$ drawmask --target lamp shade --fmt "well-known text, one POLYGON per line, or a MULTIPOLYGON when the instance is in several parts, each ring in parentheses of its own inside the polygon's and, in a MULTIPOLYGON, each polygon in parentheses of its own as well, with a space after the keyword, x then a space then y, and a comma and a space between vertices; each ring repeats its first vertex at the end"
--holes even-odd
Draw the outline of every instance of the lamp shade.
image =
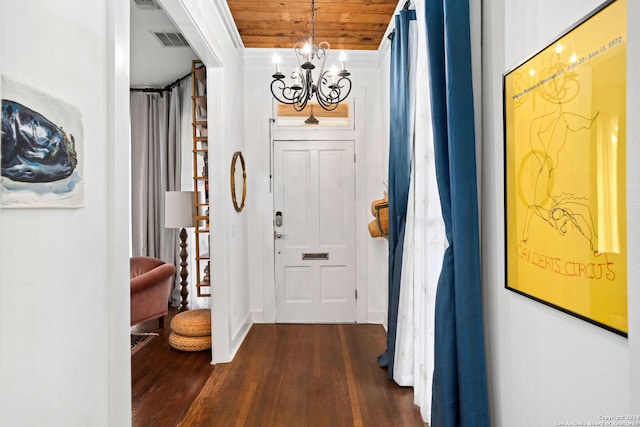
POLYGON ((194 195, 194 191, 167 191, 165 194, 165 228, 180 228, 195 227, 194 195))

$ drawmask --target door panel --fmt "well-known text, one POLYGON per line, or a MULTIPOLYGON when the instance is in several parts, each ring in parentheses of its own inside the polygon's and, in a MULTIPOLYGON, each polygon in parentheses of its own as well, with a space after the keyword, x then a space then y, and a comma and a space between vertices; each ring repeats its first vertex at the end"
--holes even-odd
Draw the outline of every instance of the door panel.
POLYGON ((319 218, 319 231, 320 245, 324 247, 334 246, 338 247, 344 244, 345 229, 346 223, 344 216, 347 209, 345 205, 342 180, 345 178, 342 175, 333 171, 344 170, 346 166, 342 163, 346 160, 343 151, 326 151, 319 153, 319 198, 320 202, 323 206, 322 213, 319 218))
POLYGON ((284 176, 284 182, 288 183, 286 190, 283 194, 284 199, 281 204, 288 209, 283 209, 286 226, 286 229, 289 234, 286 242, 288 247, 306 247, 307 243, 311 237, 309 227, 311 220, 311 216, 312 188, 311 187, 310 152, 298 151, 287 151, 283 153, 283 163, 284 169, 282 172, 284 176), (291 208, 295 207, 295 211, 291 208))
POLYGON ((320 296, 321 302, 348 302, 348 297, 347 293, 348 289, 344 286, 340 285, 346 283, 346 279, 347 270, 346 266, 320 266, 320 282, 321 294, 320 296))
POLYGON ((276 320, 284 323, 353 322, 356 315, 355 282, 355 170, 353 156, 354 141, 274 141, 274 207, 276 212, 282 212, 282 226, 274 226, 275 248, 276 320))
POLYGON ((308 303, 312 301, 309 287, 310 281, 310 267, 286 267, 284 276, 285 298, 285 303, 297 303, 301 302, 308 303))

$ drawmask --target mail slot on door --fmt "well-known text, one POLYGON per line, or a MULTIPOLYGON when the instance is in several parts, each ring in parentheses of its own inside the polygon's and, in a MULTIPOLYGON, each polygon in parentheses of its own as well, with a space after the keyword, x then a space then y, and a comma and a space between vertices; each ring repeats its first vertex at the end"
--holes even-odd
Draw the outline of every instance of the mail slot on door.
POLYGON ((302 260, 329 260, 329 253, 303 253, 302 256, 302 260))

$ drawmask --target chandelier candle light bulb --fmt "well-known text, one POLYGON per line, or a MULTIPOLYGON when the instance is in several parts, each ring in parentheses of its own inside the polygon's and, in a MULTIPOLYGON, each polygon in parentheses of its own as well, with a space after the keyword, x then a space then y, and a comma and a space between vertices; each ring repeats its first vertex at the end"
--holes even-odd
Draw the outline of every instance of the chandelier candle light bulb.
POLYGON ((312 51, 310 42, 306 42, 302 50, 304 54, 305 63, 302 68, 308 68, 304 66, 306 65, 310 65, 312 70, 314 68, 311 62, 311 56, 312 51))
POLYGON ((291 89, 296 90, 300 90, 302 89, 301 82, 302 76, 300 67, 296 67, 296 68, 293 74, 294 79, 294 83, 291 89))
POLYGON ((276 74, 279 74, 280 72, 280 64, 281 60, 280 56, 276 53, 274 53, 273 58, 273 63, 275 64, 276 70, 276 74))
POLYGON ((341 63, 341 68, 342 70, 346 70, 346 61, 347 57, 345 52, 343 51, 342 50, 339 56, 339 60, 341 63))
POLYGON ((338 73, 338 71, 335 65, 331 67, 331 71, 330 71, 332 78, 332 86, 336 85, 337 81, 338 73))

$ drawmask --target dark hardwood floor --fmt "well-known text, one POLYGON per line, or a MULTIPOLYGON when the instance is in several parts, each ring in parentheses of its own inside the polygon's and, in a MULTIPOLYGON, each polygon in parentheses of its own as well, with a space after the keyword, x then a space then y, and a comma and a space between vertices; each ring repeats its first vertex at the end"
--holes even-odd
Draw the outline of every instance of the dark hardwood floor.
POLYGON ((132 425, 136 427, 175 427, 194 400, 213 371, 210 351, 196 352, 184 352, 175 350, 171 348, 168 341, 170 319, 178 312, 174 307, 164 321, 166 326, 162 329, 158 329, 158 320, 141 323, 132 329, 137 332, 156 332, 161 334, 132 356, 132 425))
MULTIPOLYGON (((418 408, 413 406, 413 389, 400 387, 387 379, 387 371, 378 367, 376 357, 384 351, 386 338, 384 329, 378 325, 287 325, 257 324, 252 327, 233 362, 228 364, 210 365, 210 352, 185 353, 171 349, 168 343, 169 323, 169 319, 158 337, 132 357, 133 426, 323 426, 381 426, 423 426, 418 408)), ((145 330, 145 324, 136 328, 145 330)), ((157 328, 157 322, 149 327, 157 328)))

